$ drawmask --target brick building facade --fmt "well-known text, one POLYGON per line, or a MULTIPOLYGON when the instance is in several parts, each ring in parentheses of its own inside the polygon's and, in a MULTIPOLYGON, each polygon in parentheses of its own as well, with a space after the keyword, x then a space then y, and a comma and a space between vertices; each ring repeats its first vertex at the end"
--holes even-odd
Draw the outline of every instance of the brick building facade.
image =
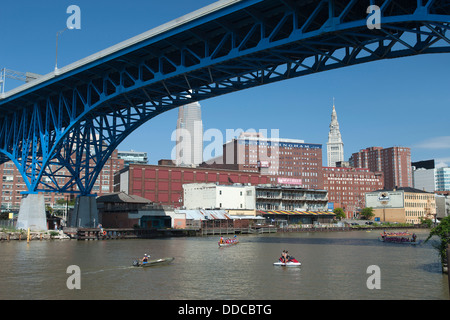
POLYGON ((176 207, 180 207, 183 201, 182 197, 183 193, 182 185, 189 183, 217 183, 223 185, 231 185, 236 183, 256 185, 269 183, 267 177, 256 172, 245 172, 233 170, 227 170, 208 168, 201 168, 183 167, 160 165, 148 165, 130 164, 129 166, 121 170, 115 174, 115 180, 114 191, 118 192, 122 191, 128 194, 140 196, 162 205, 168 205, 176 207))
POLYGON ((321 173, 320 175, 322 164, 322 144, 305 143, 303 140, 293 139, 271 138, 266 138, 258 134, 252 134, 246 133, 237 138, 223 145, 223 154, 224 155, 200 165, 204 167, 230 169, 239 171, 260 173, 268 177, 268 183, 275 185, 289 184, 299 186, 308 189, 323 189, 323 181, 321 173))
POLYGON ((339 207, 343 208, 348 218, 357 217, 359 211, 365 207, 365 193, 377 190, 382 189, 384 184, 383 173, 379 172, 372 172, 365 168, 337 167, 323 167, 322 170, 323 173, 324 189, 328 191, 328 201, 334 203, 334 208, 339 207))
POLYGON ((357 168, 367 168, 373 172, 383 172, 384 176, 384 188, 389 189, 404 187, 413 187, 411 161, 411 153, 410 148, 402 147, 392 147, 388 148, 376 147, 372 147, 361 150, 357 153, 353 153, 349 161, 351 166, 357 168))

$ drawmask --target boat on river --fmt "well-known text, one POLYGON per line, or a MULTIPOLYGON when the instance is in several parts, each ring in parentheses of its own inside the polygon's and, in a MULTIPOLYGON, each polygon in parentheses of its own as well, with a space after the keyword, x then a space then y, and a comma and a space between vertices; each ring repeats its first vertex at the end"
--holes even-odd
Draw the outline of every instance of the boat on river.
POLYGON ((219 243, 219 247, 227 247, 235 245, 239 243, 239 241, 235 241, 231 243, 219 243))
POLYGON ((289 256, 287 262, 284 262, 283 258, 281 256, 278 261, 273 264, 276 266, 294 267, 297 267, 301 266, 301 263, 296 259, 292 256, 289 256))
POLYGON ((405 232, 397 232, 389 233, 385 232, 380 234, 381 237, 379 239, 380 241, 390 243, 406 244, 417 245, 422 243, 422 240, 417 240, 417 237, 415 233, 405 232))
POLYGON ((133 266, 138 267, 146 267, 157 266, 162 265, 169 264, 176 258, 172 257, 165 257, 167 258, 154 259, 146 261, 148 262, 143 262, 138 260, 134 260, 133 262, 133 266))
POLYGON ((231 238, 223 239, 223 237, 221 237, 218 243, 219 247, 227 247, 235 245, 239 243, 239 240, 235 237, 231 238))

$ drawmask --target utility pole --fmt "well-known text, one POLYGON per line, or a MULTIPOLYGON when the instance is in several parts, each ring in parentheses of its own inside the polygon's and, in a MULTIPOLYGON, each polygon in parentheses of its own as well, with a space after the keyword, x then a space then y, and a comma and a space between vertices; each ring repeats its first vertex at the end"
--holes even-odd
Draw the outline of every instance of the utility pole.
POLYGON ((57 71, 58 67, 57 68, 58 54, 58 39, 61 34, 66 30, 70 28, 67 27, 62 30, 57 32, 56 35, 56 49, 55 66, 55 71, 57 71))

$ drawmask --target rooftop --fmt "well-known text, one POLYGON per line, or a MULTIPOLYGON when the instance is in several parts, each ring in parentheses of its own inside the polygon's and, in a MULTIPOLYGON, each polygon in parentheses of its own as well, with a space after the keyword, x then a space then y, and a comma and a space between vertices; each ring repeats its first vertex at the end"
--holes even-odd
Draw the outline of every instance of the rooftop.
POLYGON ((383 189, 374 191, 372 192, 392 191, 390 192, 399 191, 403 191, 406 193, 431 193, 433 192, 429 192, 422 190, 410 187, 398 187, 400 188, 390 189, 383 189))
POLYGON ((118 192, 109 194, 97 197, 97 202, 110 203, 132 203, 145 204, 152 203, 152 201, 142 197, 134 195, 129 195, 123 192, 118 192))

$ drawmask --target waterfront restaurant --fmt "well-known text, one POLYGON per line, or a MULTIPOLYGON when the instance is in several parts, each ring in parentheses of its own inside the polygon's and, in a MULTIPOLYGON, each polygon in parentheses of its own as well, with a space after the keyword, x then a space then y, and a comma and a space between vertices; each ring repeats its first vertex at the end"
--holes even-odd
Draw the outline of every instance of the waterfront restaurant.
POLYGON ((266 221, 269 221, 274 224, 329 224, 334 222, 336 216, 333 212, 323 211, 297 211, 289 210, 267 211, 259 211, 258 209, 257 214, 262 216, 266 218, 266 221))

